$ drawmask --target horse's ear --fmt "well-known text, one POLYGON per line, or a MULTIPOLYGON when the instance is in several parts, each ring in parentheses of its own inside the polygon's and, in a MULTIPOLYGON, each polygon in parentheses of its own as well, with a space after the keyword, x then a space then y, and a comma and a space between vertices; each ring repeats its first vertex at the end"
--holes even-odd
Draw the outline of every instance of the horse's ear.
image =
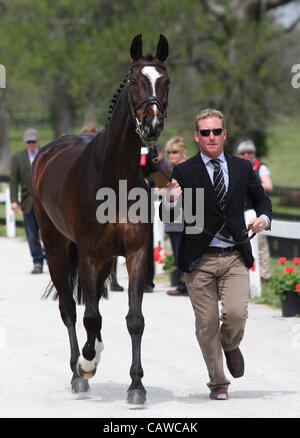
POLYGON ((142 35, 140 34, 134 37, 131 44, 130 52, 131 58, 135 61, 143 57, 142 50, 142 35))
POLYGON ((163 62, 167 59, 169 51, 169 46, 166 37, 161 34, 160 37, 159 41, 157 45, 157 49, 156 56, 155 56, 159 61, 163 62))

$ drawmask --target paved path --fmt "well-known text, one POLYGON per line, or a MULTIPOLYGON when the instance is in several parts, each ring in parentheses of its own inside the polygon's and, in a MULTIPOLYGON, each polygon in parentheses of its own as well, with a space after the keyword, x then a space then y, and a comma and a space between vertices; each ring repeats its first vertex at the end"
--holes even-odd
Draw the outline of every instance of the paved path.
MULTIPOLYGON (((105 348, 95 377, 90 380, 90 392, 84 395, 72 394, 70 390, 69 349, 66 329, 61 321, 56 302, 50 300, 44 301, 40 298, 49 280, 49 272, 36 276, 30 275, 31 263, 26 242, 21 239, 0 238, 0 417, 48 417, 146 418, 257 417, 300 417, 300 318, 281 318, 281 312, 262 305, 250 304, 245 337, 241 346, 246 362, 245 377, 231 380, 229 401, 213 401, 208 398, 207 373, 194 333, 194 316, 188 297, 170 297, 166 295, 167 284, 158 284, 154 293, 144 295, 143 310, 146 323, 142 346, 142 359, 144 371, 143 381, 148 393, 147 409, 129 410, 125 402, 127 389, 130 383, 129 372, 131 357, 131 344, 125 321, 127 310, 127 293, 110 292, 109 300, 100 302, 100 310, 103 317, 103 337, 105 348)), ((83 307, 78 307, 78 336, 82 347, 85 341, 85 334, 82 324, 83 307)), ((126 266, 119 264, 119 282, 127 288, 126 266)))

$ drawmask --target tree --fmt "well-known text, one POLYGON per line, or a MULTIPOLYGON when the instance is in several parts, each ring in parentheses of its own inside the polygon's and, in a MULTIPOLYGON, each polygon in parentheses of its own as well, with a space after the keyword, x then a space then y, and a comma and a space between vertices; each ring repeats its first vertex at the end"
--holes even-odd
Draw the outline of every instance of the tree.
POLYGON ((41 0, 37 1, 21 0, 0 1, 0 53, 5 53, 5 63, 9 72, 10 85, 6 91, 6 108, 11 117, 30 113, 50 119, 53 129, 54 136, 73 131, 77 118, 92 117, 103 125, 107 116, 107 109, 111 96, 128 71, 130 64, 128 49, 131 39, 138 33, 142 33, 145 44, 145 53, 152 50, 160 33, 164 33, 170 42, 170 56, 168 60, 168 70, 171 77, 169 119, 173 121, 171 131, 165 130, 163 136, 180 132, 193 129, 193 117, 203 107, 213 106, 223 110, 227 118, 230 132, 228 147, 232 150, 242 134, 251 134, 263 139, 268 118, 273 114, 274 103, 279 93, 284 97, 281 86, 283 74, 278 58, 278 40, 282 41, 284 32, 267 13, 271 10, 289 1, 247 0, 208 1, 202 0, 177 0, 142 2, 138 0, 117 1, 105 0, 85 0, 85 2, 69 0, 41 0))

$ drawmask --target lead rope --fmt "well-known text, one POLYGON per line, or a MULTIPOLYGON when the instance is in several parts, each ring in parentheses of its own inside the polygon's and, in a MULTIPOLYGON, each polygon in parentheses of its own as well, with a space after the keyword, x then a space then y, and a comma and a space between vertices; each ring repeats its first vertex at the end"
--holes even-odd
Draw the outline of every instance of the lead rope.
MULTIPOLYGON (((153 149, 154 156, 152 159, 153 163, 158 165, 158 168, 160 172, 167 180, 171 182, 171 178, 161 169, 156 149, 155 144, 150 145, 145 143, 143 139, 144 142, 148 147, 153 149)), ((254 237, 255 237, 256 233, 252 233, 252 235, 243 240, 238 242, 228 239, 224 237, 218 236, 217 239, 223 242, 235 245, 239 245, 244 244, 248 242, 254 237)), ((203 228, 203 232, 212 236, 213 237, 215 237, 215 234, 214 234, 205 228, 203 228)), ((221 228, 218 230, 216 234, 221 232, 225 224, 223 224, 221 228)), ((250 231, 251 227, 250 225, 247 229, 247 233, 250 231)))

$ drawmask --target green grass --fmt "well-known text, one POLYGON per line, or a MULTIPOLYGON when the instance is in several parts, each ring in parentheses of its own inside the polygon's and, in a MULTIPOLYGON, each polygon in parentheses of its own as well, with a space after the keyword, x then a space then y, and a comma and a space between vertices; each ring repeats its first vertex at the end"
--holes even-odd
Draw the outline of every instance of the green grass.
POLYGON ((280 200, 281 199, 277 196, 270 196, 270 198, 272 202, 272 206, 273 212, 285 214, 300 216, 300 207, 294 206, 282 206, 279 204, 280 200))
POLYGON ((273 185, 283 186, 300 187, 299 169, 300 167, 300 141, 299 118, 297 114, 297 117, 289 117, 279 116, 276 121, 269 126, 267 138, 268 151, 268 155, 262 159, 268 166, 270 168, 273 185))

